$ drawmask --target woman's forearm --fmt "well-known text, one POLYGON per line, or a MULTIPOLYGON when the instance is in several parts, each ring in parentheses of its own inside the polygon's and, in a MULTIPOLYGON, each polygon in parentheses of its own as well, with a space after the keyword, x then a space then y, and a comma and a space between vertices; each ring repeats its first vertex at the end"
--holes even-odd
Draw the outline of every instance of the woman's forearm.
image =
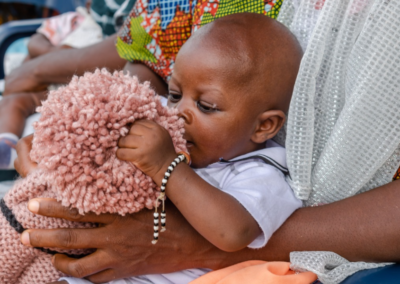
POLYGON ((399 221, 400 211, 398 190, 400 182, 395 182, 363 194, 324 206, 298 209, 272 237, 265 248, 256 250, 246 249, 236 252, 225 252, 216 248, 198 234, 174 207, 168 207, 168 230, 161 235, 157 245, 151 245, 152 223, 152 212, 147 210, 131 215, 112 217, 108 214, 100 215, 91 214, 77 218, 78 214, 52 201, 42 199, 34 212, 47 216, 79 221, 89 221, 106 224, 100 228, 83 230, 71 229, 43 230, 26 230, 22 236, 23 243, 36 247, 55 247, 72 249, 85 247, 98 248, 96 253, 78 260, 59 256, 54 259, 54 265, 63 272, 76 277, 89 276, 88 279, 95 283, 103 283, 113 279, 101 274, 103 267, 113 271, 114 277, 120 278, 143 274, 166 273, 189 268, 201 267, 217 269, 248 260, 289 260, 290 251, 313 251, 318 250, 335 252, 352 261, 379 261, 383 262, 399 260, 400 248, 397 241, 400 237, 399 221), (99 265, 86 265, 89 263, 99 263, 99 265), (104 240, 119 240, 110 242, 104 240))
POLYGON ((73 75, 81 75, 85 72, 94 70, 97 68, 106 68, 111 71, 116 70, 121 70, 127 61, 120 58, 115 47, 116 34, 97 44, 81 49, 63 49, 48 53, 28 61, 12 72, 6 77, 5 84, 5 95, 18 92, 33 91, 40 89, 49 84, 60 83, 67 83, 73 75))
POLYGON ((56 52, 47 54, 39 58, 34 71, 37 80, 42 83, 67 83, 73 75, 83 75, 84 72, 91 71, 97 68, 106 68, 111 71, 116 70, 122 70, 126 62, 126 60, 120 58, 116 50, 115 45, 116 35, 113 35, 97 44, 80 49, 63 49, 56 52))
POLYGON ((52 45, 50 41, 47 38, 47 37, 40 33, 35 33, 37 34, 32 35, 28 43, 28 50, 30 58, 32 59, 45 54, 55 49, 56 47, 52 45))
MULTIPOLYGON (((231 257, 239 261, 251 259, 260 259, 269 261, 276 260, 289 260, 289 253, 293 251, 333 251, 351 261, 365 261, 384 262, 400 260, 400 181, 396 181, 365 193, 323 206, 298 209, 270 239, 266 247, 259 250, 251 250, 247 249, 231 257)), ((226 261, 231 264, 232 259, 226 261)))
POLYGON ((279 259, 284 258, 289 251, 319 250, 335 252, 351 261, 400 261, 400 194, 400 181, 395 181, 365 193, 354 196, 328 205, 301 209, 294 213, 276 233, 266 247, 266 255, 270 251, 279 259), (279 253, 280 250, 288 250, 283 254, 279 253))
POLYGON ((138 62, 132 63, 129 62, 125 65, 124 70, 125 72, 129 72, 129 74, 133 76, 133 75, 138 77, 139 81, 142 82, 149 81, 151 86, 155 91, 157 94, 162 96, 167 97, 168 93, 168 86, 164 80, 154 72, 147 66, 144 64, 138 62))

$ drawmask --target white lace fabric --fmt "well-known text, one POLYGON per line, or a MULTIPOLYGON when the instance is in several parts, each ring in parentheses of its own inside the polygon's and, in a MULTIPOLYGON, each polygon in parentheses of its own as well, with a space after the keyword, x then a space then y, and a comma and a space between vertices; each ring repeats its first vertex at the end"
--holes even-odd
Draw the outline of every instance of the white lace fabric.
MULTIPOLYGON (((390 182, 400 163, 400 16, 400 0, 286 0, 283 5, 278 20, 285 24, 298 38, 304 51, 304 55, 294 90, 288 118, 286 144, 288 165, 291 175, 290 183, 296 195, 308 206, 330 203, 390 182)), ((330 277, 324 278, 324 283, 338 283, 339 274, 347 276, 358 270, 370 267, 364 263, 356 263, 357 270, 346 262, 347 269, 331 269, 330 277)), ((310 262, 309 254, 296 253, 296 267, 308 267, 308 270, 316 269, 315 262, 310 262)), ((313 256, 320 261, 331 259, 323 252, 313 252, 313 256)), ((342 258, 337 258, 334 267, 345 264, 342 258)))

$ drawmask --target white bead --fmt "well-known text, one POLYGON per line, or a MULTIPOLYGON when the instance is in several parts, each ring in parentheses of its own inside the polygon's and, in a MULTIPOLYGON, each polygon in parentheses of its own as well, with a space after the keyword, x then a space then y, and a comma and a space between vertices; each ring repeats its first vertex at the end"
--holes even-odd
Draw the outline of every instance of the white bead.
POLYGON ((178 159, 177 157, 175 160, 176 163, 179 163, 180 161, 179 157, 178 159))
POLYGON ((175 161, 174 161, 170 164, 174 167, 177 165, 175 161))
POLYGON ((155 232, 153 235, 155 239, 156 238, 159 236, 159 235, 160 234, 155 232))
POLYGON ((161 186, 161 190, 165 190, 165 186, 161 186))
POLYGON ((159 223, 159 219, 154 219, 154 225, 158 225, 159 223))
POLYGON ((167 180, 166 179, 162 179, 162 183, 166 184, 167 182, 167 180))
POLYGON ((157 226, 152 227, 155 229, 153 230, 157 230, 156 231, 160 228, 157 226))
POLYGON ((180 155, 179 158, 181 162, 185 159, 185 156, 184 155, 180 155))
POLYGON ((166 217, 166 213, 161 213, 161 217, 165 217, 164 218, 166 217))
POLYGON ((174 168, 170 166, 169 165, 168 170, 173 171, 174 168))
POLYGON ((152 244, 156 244, 158 240, 152 240, 152 244))
POLYGON ((166 218, 162 219, 161 220, 161 225, 164 226, 166 222, 166 218))
POLYGON ((165 176, 169 177, 170 175, 171 174, 167 172, 166 171, 165 176))
POLYGON ((158 218, 159 217, 159 213, 156 212, 152 215, 156 218, 158 218))

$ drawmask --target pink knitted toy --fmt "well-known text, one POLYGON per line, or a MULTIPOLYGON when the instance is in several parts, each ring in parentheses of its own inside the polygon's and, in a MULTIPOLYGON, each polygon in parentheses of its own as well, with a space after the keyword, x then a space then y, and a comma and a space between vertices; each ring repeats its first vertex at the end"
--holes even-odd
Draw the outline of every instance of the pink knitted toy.
MULTIPOLYGON (((175 110, 163 107, 148 83, 139 84, 137 78, 118 72, 111 74, 105 70, 97 70, 80 77, 74 77, 69 85, 50 92, 48 98, 39 109, 41 113, 40 121, 35 124, 35 133, 31 155, 32 160, 38 162, 38 169, 24 179, 19 180, 1 202, 0 227, 0 283, 33 283, 42 284, 57 280, 61 275, 51 264, 51 257, 55 252, 48 249, 29 248, 22 245, 19 240, 20 234, 26 228, 90 227, 94 225, 77 223, 34 215, 27 210, 27 203, 31 198, 40 197, 57 198, 63 205, 77 208, 81 214, 91 211, 97 213, 117 213, 122 215, 136 212, 144 208, 153 209, 159 189, 153 181, 130 163, 118 160, 115 155, 119 138, 129 132, 129 124, 138 119, 147 119, 157 122, 169 131, 177 152, 186 150, 186 143, 182 136, 184 130, 182 121, 178 119, 175 110)), ((76 255, 88 253, 81 250, 61 252, 76 255)))

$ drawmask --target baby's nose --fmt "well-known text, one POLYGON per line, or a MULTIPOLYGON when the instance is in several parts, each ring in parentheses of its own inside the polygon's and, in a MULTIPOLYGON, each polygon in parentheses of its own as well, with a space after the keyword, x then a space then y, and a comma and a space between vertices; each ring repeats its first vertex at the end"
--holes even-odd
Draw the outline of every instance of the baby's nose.
POLYGON ((176 107, 178 110, 178 117, 183 118, 185 122, 185 124, 189 124, 192 122, 193 118, 193 113, 191 109, 185 106, 185 103, 180 102, 176 107))

